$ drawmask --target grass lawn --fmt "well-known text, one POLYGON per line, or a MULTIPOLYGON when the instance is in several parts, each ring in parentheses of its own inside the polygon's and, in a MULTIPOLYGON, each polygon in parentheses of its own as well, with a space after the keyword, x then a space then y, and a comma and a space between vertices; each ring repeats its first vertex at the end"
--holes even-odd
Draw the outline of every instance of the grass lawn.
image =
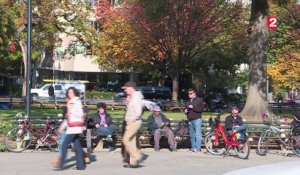
MULTIPOLYGON (((57 115, 62 113, 62 110, 60 109, 45 109, 35 108, 31 108, 31 115, 34 116, 57 116, 57 115)), ((17 113, 21 113, 25 114, 25 109, 23 108, 12 108, 10 109, 0 110, 0 120, 9 120, 14 118, 14 117, 17 113)), ((168 118, 176 120, 185 119, 187 118, 183 112, 163 112, 168 118)), ((108 113, 114 118, 121 118, 124 116, 125 112, 124 110, 108 110, 108 113)), ((203 118, 205 119, 211 117, 213 117, 217 115, 217 113, 208 112, 204 112, 203 114, 203 118)), ((145 111, 144 115, 143 113, 143 118, 146 119, 152 113, 149 111, 145 111)), ((90 116, 96 113, 96 110, 90 110, 89 113, 90 116)))

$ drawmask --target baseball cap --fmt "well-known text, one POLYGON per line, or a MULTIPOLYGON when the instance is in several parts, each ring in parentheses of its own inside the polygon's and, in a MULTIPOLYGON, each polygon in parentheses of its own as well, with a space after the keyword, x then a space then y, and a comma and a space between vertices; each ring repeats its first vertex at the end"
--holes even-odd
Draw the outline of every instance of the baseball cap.
POLYGON ((155 106, 153 109, 153 111, 157 111, 160 112, 161 110, 159 106, 155 106))
POLYGON ((130 82, 126 82, 124 86, 122 86, 122 89, 125 89, 127 87, 136 87, 136 83, 134 82, 128 81, 130 82))

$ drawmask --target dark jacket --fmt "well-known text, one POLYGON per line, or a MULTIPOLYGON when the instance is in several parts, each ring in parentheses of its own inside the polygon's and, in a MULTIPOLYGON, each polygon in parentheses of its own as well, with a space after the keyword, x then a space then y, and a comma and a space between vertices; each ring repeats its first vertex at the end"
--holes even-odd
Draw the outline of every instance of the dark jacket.
POLYGON ((202 98, 196 97, 192 100, 192 103, 190 99, 189 99, 186 105, 186 109, 188 110, 187 115, 187 119, 191 121, 192 120, 200 118, 202 118, 202 113, 204 109, 204 102, 202 98), (188 108, 189 105, 193 105, 193 108, 191 109, 188 108))
MULTIPOLYGON (((105 122, 108 126, 113 125, 113 122, 111 116, 107 113, 105 111, 105 122)), ((97 113, 99 112, 95 113, 93 118, 95 123, 96 124, 100 124, 101 120, 99 113, 97 113)))
MULTIPOLYGON (((155 119, 155 115, 154 117, 152 113, 148 118, 147 120, 147 124, 146 124, 148 129, 151 133, 153 135, 155 130, 159 128, 160 127, 156 124, 155 119)), ((162 122, 168 125, 170 124, 170 120, 166 118, 166 116, 162 114, 161 115, 162 122)))
POLYGON ((225 126, 226 130, 232 130, 233 128, 233 126, 238 126, 236 125, 241 126, 244 124, 242 118, 242 116, 241 118, 238 114, 235 120, 234 117, 231 115, 230 115, 226 117, 225 122, 225 126))

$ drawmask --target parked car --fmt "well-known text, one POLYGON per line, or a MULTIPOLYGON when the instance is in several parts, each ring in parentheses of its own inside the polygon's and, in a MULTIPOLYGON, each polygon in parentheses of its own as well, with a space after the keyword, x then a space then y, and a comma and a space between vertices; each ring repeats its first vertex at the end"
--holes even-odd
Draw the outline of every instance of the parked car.
MULTIPOLYGON (((52 84, 54 86, 54 92, 55 98, 65 98, 65 94, 67 89, 70 87, 74 87, 79 90, 80 94, 82 95, 85 91, 85 84, 83 83, 77 82, 73 82, 75 83, 56 83, 52 84)), ((37 100, 39 98, 44 98, 42 97, 49 98, 48 90, 51 84, 45 84, 41 88, 35 89, 31 89, 31 95, 33 99, 33 100, 37 100)))
MULTIPOLYGON (((171 91, 169 87, 163 86, 139 86, 135 88, 137 91, 141 91, 144 97, 144 99, 151 100, 164 100, 171 99, 171 91)), ((121 103, 125 103, 125 99, 126 95, 124 92, 119 92, 115 95, 114 100, 116 102, 121 103)))

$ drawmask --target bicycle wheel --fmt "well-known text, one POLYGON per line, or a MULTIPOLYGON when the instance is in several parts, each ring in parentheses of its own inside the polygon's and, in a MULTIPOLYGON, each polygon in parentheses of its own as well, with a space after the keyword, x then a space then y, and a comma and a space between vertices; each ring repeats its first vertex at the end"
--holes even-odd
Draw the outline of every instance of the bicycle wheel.
POLYGON ((243 139, 245 140, 241 140, 237 141, 241 144, 240 145, 239 147, 235 147, 234 150, 239 158, 243 159, 247 159, 249 157, 250 151, 250 147, 248 139, 243 139))
POLYGON ((32 139, 31 133, 26 129, 22 129, 19 127, 15 128, 14 128, 7 133, 4 140, 5 147, 10 151, 13 152, 21 152, 25 150, 31 145, 32 139))
POLYGON ((45 141, 47 144, 50 150, 50 151, 57 152, 59 151, 59 144, 60 146, 59 137, 58 128, 56 128, 52 130, 48 130, 47 136, 48 135, 47 139, 45 141))
POLYGON ((270 134, 271 134, 270 131, 264 131, 260 136, 258 144, 258 148, 257 153, 258 155, 263 156, 267 154, 268 150, 270 134))
POLYGON ((292 138, 291 136, 291 144, 292 150, 294 154, 300 157, 300 138, 298 137, 293 136, 292 138))
POLYGON ((215 142, 215 133, 209 133, 205 138, 205 144, 206 150, 210 153, 214 155, 220 155, 224 154, 226 146, 226 144, 224 140, 220 134, 219 135, 218 140, 219 138, 217 145, 215 142))

